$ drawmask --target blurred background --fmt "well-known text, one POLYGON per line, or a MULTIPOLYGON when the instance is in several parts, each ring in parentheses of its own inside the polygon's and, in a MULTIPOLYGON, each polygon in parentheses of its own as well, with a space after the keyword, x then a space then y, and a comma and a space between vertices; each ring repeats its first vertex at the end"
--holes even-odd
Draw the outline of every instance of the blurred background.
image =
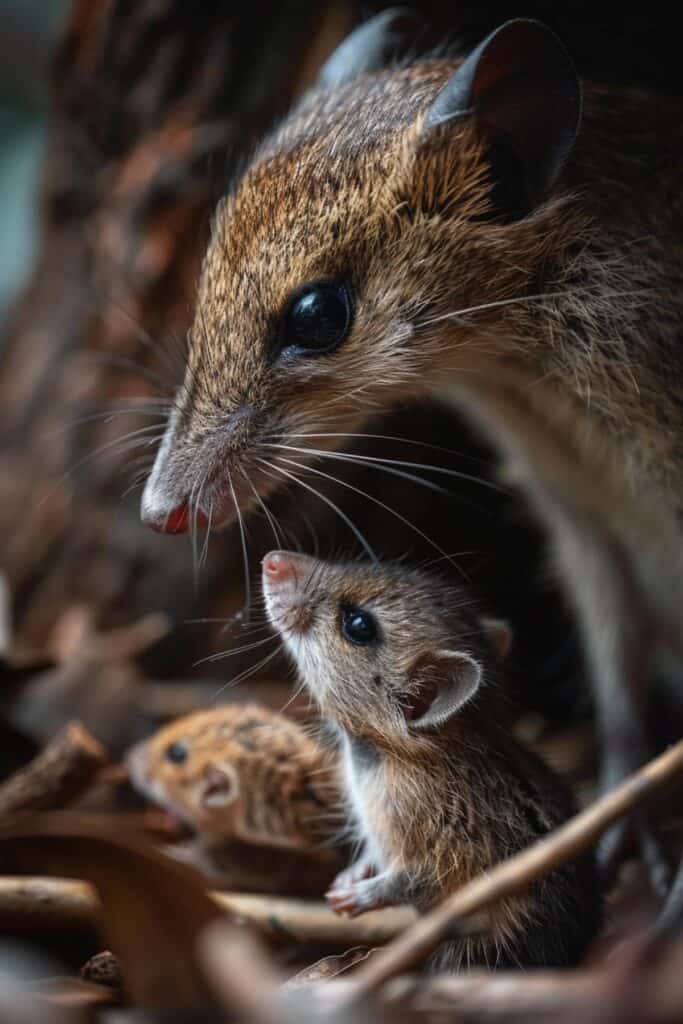
POLYGON ((46 132, 49 63, 60 21, 67 6, 67 0, 0 0, 0 180, 0 320, 4 315, 9 303, 25 279, 35 255, 38 226, 38 188, 41 160, 44 152, 46 132))

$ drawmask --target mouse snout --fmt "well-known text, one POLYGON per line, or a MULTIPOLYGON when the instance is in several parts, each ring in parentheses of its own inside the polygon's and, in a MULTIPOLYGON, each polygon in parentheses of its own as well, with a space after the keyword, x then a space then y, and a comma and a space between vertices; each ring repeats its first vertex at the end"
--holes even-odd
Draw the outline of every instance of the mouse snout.
POLYGON ((290 590, 304 587, 315 566, 315 560, 309 556, 295 552, 278 550, 274 550, 265 555, 262 561, 262 571, 264 588, 271 589, 286 585, 290 590))
POLYGON ((283 551, 272 551, 263 558, 262 562, 264 581, 275 585, 294 581, 297 577, 297 561, 299 557, 295 554, 283 551))
POLYGON ((311 623, 311 613, 306 592, 307 586, 314 560, 307 556, 285 551, 272 551, 263 558, 262 563, 263 590, 266 603, 266 609, 271 622, 280 632, 304 633, 311 623))
POLYGON ((184 502, 166 511, 146 509, 143 505, 142 519, 144 523, 156 531, 171 534, 178 534, 186 532, 189 525, 190 515, 188 503, 184 502))
POLYGON ((191 525, 206 526, 206 518, 200 508, 191 508, 189 502, 182 493, 171 495, 166 493, 152 473, 147 482, 143 493, 141 505, 141 516, 143 523, 157 532, 171 534, 179 534, 187 532, 191 525))

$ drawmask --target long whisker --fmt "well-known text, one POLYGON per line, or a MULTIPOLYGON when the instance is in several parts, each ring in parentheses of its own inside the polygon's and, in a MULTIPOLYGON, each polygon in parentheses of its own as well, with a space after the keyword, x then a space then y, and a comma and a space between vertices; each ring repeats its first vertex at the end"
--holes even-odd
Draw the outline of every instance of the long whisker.
POLYGON ((358 528, 342 510, 329 498, 313 487, 282 467, 257 457, 257 461, 268 468, 300 485, 318 498, 331 508, 347 526, 354 535, 373 562, 378 562, 377 556, 367 540, 358 528))
POLYGON ((247 481, 259 505, 264 513, 269 524, 274 537, 277 549, 281 549, 283 545, 280 535, 273 516, 269 510, 246 472, 242 469, 242 475, 247 481))
POLYGON ((209 506, 209 510, 207 520, 204 543, 200 554, 199 563, 200 568, 205 564, 208 556, 208 552, 211 533, 211 529, 214 507, 214 502, 212 497, 209 506))
POLYGON ((288 699, 280 710, 282 714, 286 713, 289 708, 293 703, 301 694, 306 688, 306 684, 303 679, 295 688, 288 699))
POLYGON ((186 356, 185 348, 177 346, 177 336, 170 335, 176 347, 175 352, 171 351, 160 342, 153 338, 151 334, 141 325, 119 300, 110 295, 107 300, 134 326, 136 339, 161 359, 169 373, 176 374, 183 366, 186 356), (178 364, 174 361, 174 356, 181 356, 178 364))
POLYGON ((67 480, 81 468, 107 452, 119 448, 122 454, 137 447, 154 445, 162 438, 163 432, 159 430, 159 424, 152 424, 131 432, 105 443, 75 462, 64 472, 55 485, 41 500, 41 504, 48 500, 59 486, 67 480), (157 432, 150 436, 152 431, 157 432))
MULTIPOLYGON (((338 432, 320 432, 294 433, 288 432, 286 437, 295 439, 320 438, 332 438, 384 440, 392 442, 398 442, 425 448, 472 461, 490 464, 490 460, 483 459, 469 454, 424 441, 398 436, 370 433, 338 432)), ((279 440, 280 435, 270 435, 263 439, 267 441, 274 441, 279 440)))
POLYGON ((238 504, 232 478, 228 470, 228 479, 234 506, 236 510, 242 548, 244 572, 245 600, 245 606, 247 618, 251 604, 251 587, 249 561, 245 529, 242 515, 238 504))
POLYGON ((212 698, 212 702, 216 700, 227 688, 231 688, 261 669, 266 664, 270 662, 281 650, 282 645, 280 642, 275 650, 258 662, 232 679, 228 680, 216 693, 212 698))
POLYGON ((78 426, 99 421, 107 424, 114 421, 117 417, 128 416, 155 416, 160 422, 165 422, 168 411, 171 407, 171 403, 164 399, 159 399, 154 401, 156 407, 151 408, 141 404, 103 410, 70 419, 65 423, 52 429, 45 435, 46 439, 54 438, 78 426))
POLYGON ((276 635, 271 633, 269 636, 240 646, 206 656, 198 660, 193 663, 193 669, 207 663, 213 663, 257 648, 267 643, 277 639, 276 635))
MULTIPOLYGON (((438 493, 451 496, 451 492, 439 485, 422 477, 394 468, 395 465, 405 465, 411 467, 418 467, 429 470, 438 471, 439 467, 424 464, 424 465, 376 457, 362 456, 355 453, 330 452, 323 450, 297 447, 281 444, 267 444, 263 447, 285 450, 313 455, 319 458, 335 460, 367 467, 371 464, 378 470, 423 486, 438 493)), ((442 472, 464 479, 480 481, 476 478, 453 471, 442 470, 442 472)), ((487 481, 481 481, 485 486, 487 481)))
POLYGON ((359 488, 349 483, 322 471, 279 455, 278 460, 302 470, 307 471, 353 491, 377 505, 394 516, 416 533, 436 550, 453 565, 456 570, 466 579, 466 574, 440 546, 419 528, 395 509, 359 488))
MULTIPOLYGON (((154 338, 116 295, 111 288, 100 282, 96 285, 91 285, 88 298, 93 310, 101 308, 105 304, 115 307, 133 326, 135 330, 134 337, 163 360, 170 371, 175 375, 183 372, 187 355, 186 341, 180 338, 176 331, 166 330, 164 334, 164 342, 154 338)), ((69 286, 73 285, 77 275, 72 274, 65 268, 60 268, 62 275, 69 286)))
POLYGON ((144 469, 137 473, 130 484, 123 493, 120 500, 125 501, 133 491, 142 486, 149 474, 151 468, 151 464, 147 463, 144 469))
MULTIPOLYGON (((415 326, 417 330, 447 320, 455 320, 473 313, 482 312, 492 309, 504 307, 515 304, 536 302, 561 298, 578 293, 580 294, 592 289, 592 285, 573 288, 568 288, 554 292, 548 292, 497 300, 465 308, 449 313, 444 314, 421 321, 416 321, 415 326)), ((647 293, 651 289, 642 289, 642 293, 647 293)), ((629 291, 627 295, 632 295, 633 291, 629 291)))
MULTIPOLYGON (((347 453, 356 460, 367 463, 382 464, 386 466, 402 466, 410 468, 425 470, 451 477, 455 479, 467 481, 487 488, 501 494, 509 493, 501 486, 486 478, 436 465, 421 463, 405 460, 363 455, 355 453, 347 453)), ((329 457, 340 457, 344 453, 332 452, 329 457)), ((423 482, 420 477, 411 477, 416 481, 423 482)))
POLYGON ((198 585, 199 568, 198 549, 198 514, 200 506, 201 493, 203 489, 204 483, 198 479, 193 485, 188 499, 189 519, 189 530, 192 555, 193 575, 196 588, 198 585))
POLYGON ((95 363, 108 363, 109 365, 132 371, 145 378, 159 390, 170 397, 174 395, 178 386, 178 382, 148 368, 125 356, 115 353, 94 352, 87 355, 95 363))

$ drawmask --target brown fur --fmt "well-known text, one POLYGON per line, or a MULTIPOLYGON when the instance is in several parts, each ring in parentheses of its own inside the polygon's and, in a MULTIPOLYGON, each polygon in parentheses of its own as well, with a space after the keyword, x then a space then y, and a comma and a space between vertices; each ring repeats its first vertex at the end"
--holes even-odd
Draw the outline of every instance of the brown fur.
MULTIPOLYGON (((532 494, 538 481, 557 498, 594 515, 636 559, 636 573, 656 604, 681 607, 656 580, 663 570, 668 583, 681 577, 677 515, 683 501, 679 464, 683 424, 681 334, 680 202, 678 180, 681 127, 677 103, 643 94, 586 87, 584 124, 573 157, 547 201, 520 221, 504 224, 489 219, 488 165, 474 126, 467 118, 425 145, 420 143, 421 115, 458 62, 435 60, 362 77, 331 92, 313 93, 259 150, 234 192, 219 207, 203 270, 186 382, 149 487, 149 500, 166 509, 192 496, 218 521, 233 517, 232 492, 244 510, 256 501, 246 475, 262 495, 290 481, 258 460, 276 461, 277 451, 261 445, 302 432, 354 431, 372 415, 406 399, 437 392, 464 409, 501 449, 512 475, 532 494), (352 334, 337 351, 324 358, 272 362, 270 347, 278 316, 291 293, 304 282, 342 274, 351 280, 356 306, 352 334)), ((315 438, 314 447, 338 446, 342 440, 315 438)))
POLYGON ((278 487, 291 486, 315 457, 270 446, 344 447, 344 436, 402 401, 434 396, 464 412, 500 453, 505 478, 523 489, 546 528, 583 629, 607 754, 603 782, 611 784, 648 754, 634 705, 655 658, 679 676, 683 652, 682 440, 683 436, 683 275, 680 246, 683 207, 679 179, 682 128, 678 101, 640 92, 585 85, 583 123, 575 149, 544 201, 522 219, 504 223, 492 216, 488 156, 472 118, 463 117, 423 139, 424 114, 459 62, 439 58, 361 76, 333 90, 313 92, 261 146, 232 194, 219 207, 203 269, 187 377, 143 500, 146 516, 160 522, 172 507, 189 500, 202 506, 213 522, 226 522, 278 487), (341 275, 350 282, 356 307, 351 333, 338 349, 322 358, 272 359, 276 325, 290 294, 306 282, 341 275))
POLYGON ((571 438, 591 462, 601 461, 628 439, 630 466, 662 480, 670 476, 680 443, 680 375, 670 372, 681 364, 675 341, 680 324, 680 267, 669 260, 681 213, 676 187, 680 121, 676 104, 635 93, 618 98, 602 89, 587 89, 585 121, 577 153, 551 199, 529 217, 504 226, 480 218, 488 208, 487 165, 473 125, 466 121, 426 147, 419 148, 420 115, 454 67, 447 61, 432 62, 361 78, 334 93, 313 95, 260 150, 235 192, 219 206, 203 271, 188 371, 174 443, 178 491, 186 496, 197 482, 187 475, 192 454, 203 454, 202 477, 215 475, 215 456, 227 449, 248 457, 263 428, 285 432, 298 421, 309 428, 364 419, 368 411, 354 399, 325 416, 315 411, 364 384, 373 403, 385 406, 437 383, 443 371, 483 371, 495 365, 511 386, 528 379, 539 381, 540 403, 550 421, 558 395, 586 427, 571 438), (328 359, 275 367, 268 362, 269 334, 289 295, 304 282, 349 273, 358 299, 352 337, 328 359), (540 305, 521 302, 463 317, 466 323, 421 324, 468 307, 540 293, 550 296, 540 305), (233 433, 228 428, 228 416, 247 405, 253 417, 233 433))
MULTIPOLYGON (((411 901, 424 911, 466 882, 539 839, 571 815, 574 803, 565 787, 546 766, 515 740, 506 724, 505 695, 495 681, 498 670, 487 621, 480 618, 467 592, 427 574, 401 568, 325 563, 287 552, 284 556, 296 570, 288 582, 275 584, 264 575, 266 606, 272 623, 278 628, 320 710, 339 732, 345 771, 346 795, 363 847, 361 862, 371 864, 374 875, 385 879, 386 892, 374 893, 372 880, 361 882, 355 912, 386 902, 411 901), (429 667, 440 650, 460 652, 483 668, 483 684, 474 697, 444 724, 423 731, 406 718, 406 702, 429 680, 429 667), (352 644, 341 634, 341 609, 349 604, 371 611, 380 625, 381 641, 366 648, 352 644)), ((452 967, 470 963, 497 965, 561 964, 576 961, 594 934, 599 915, 594 872, 589 856, 554 873, 524 896, 504 901, 493 914, 487 935, 447 945, 435 962, 452 967)), ((353 874, 353 868, 338 883, 345 890, 353 874)))
POLYGON ((133 782, 142 792, 174 813, 197 832, 207 845, 215 846, 230 840, 305 849, 329 840, 339 823, 337 817, 338 793, 334 770, 328 754, 295 722, 266 708, 249 704, 223 706, 189 715, 166 726, 130 752, 128 758, 133 782), (223 772, 228 772, 232 785, 225 802, 212 805, 204 800, 206 782, 223 772), (182 743, 188 752, 186 761, 174 764, 166 755, 170 745, 182 743))

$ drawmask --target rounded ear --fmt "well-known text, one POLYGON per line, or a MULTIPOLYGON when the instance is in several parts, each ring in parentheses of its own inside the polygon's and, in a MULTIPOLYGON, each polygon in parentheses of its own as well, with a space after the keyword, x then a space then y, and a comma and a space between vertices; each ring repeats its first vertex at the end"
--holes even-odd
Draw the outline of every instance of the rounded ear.
POLYGON ((199 795, 201 805, 205 807, 216 807, 227 806, 235 800, 239 793, 239 781, 237 773, 232 765, 226 763, 214 765, 207 765, 200 783, 199 795))
POLYGON ((498 657, 502 660, 507 656, 512 645, 513 639, 513 631, 510 625, 504 620, 486 616, 480 617, 480 623, 485 633, 488 640, 498 657))
POLYGON ((343 40, 321 68, 318 77, 318 85, 324 88, 334 88, 359 76, 383 68, 388 63, 401 39, 401 33, 396 30, 400 20, 411 14, 408 8, 392 7, 369 19, 354 30, 343 40))
POLYGON ((426 117, 424 131, 428 133, 460 117, 471 115, 487 141, 494 179, 493 201, 498 212, 509 219, 522 217, 541 201, 558 176, 574 144, 581 118, 581 87, 572 60, 555 34, 541 23, 533 20, 519 19, 507 22, 485 39, 461 65, 435 99, 426 117))
POLYGON ((421 655, 412 666, 410 672, 411 691, 403 697, 404 711, 407 723, 413 729, 425 729, 441 727, 473 697, 479 688, 482 677, 481 664, 468 654, 460 652, 443 650, 421 655))

